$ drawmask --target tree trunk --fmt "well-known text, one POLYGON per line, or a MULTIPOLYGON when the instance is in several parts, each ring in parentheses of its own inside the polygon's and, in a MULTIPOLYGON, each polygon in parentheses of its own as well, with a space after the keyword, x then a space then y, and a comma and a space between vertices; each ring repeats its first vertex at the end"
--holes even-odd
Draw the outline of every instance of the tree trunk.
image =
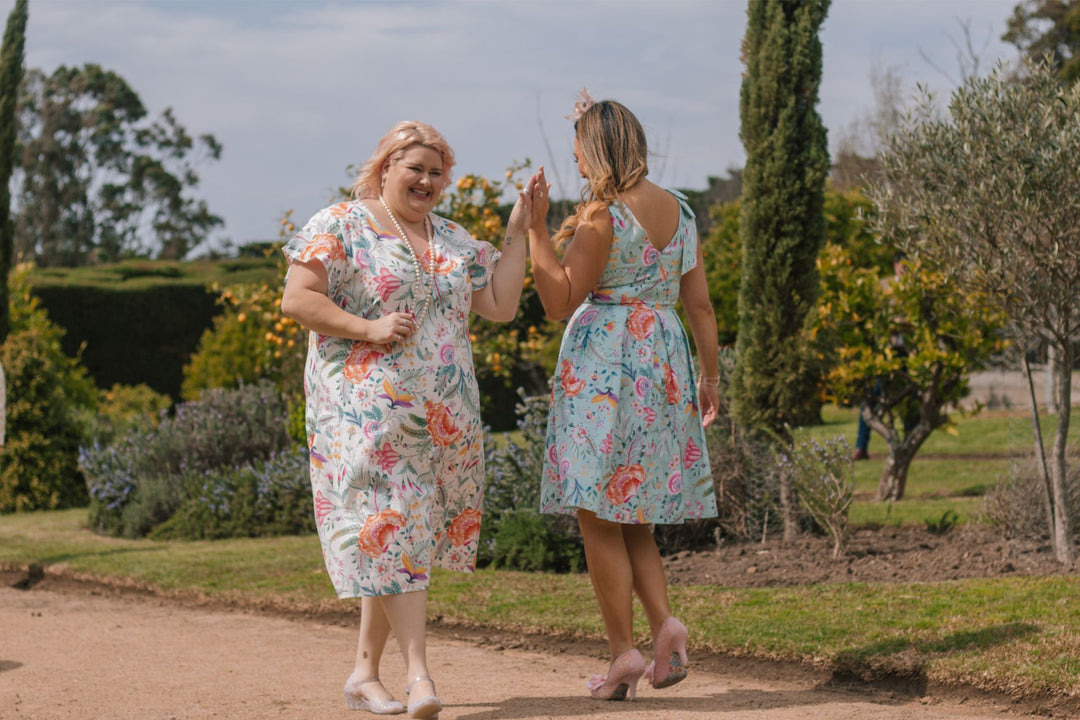
POLYGON ((1056 374, 1055 387, 1058 410, 1056 429, 1050 464, 1052 487, 1053 510, 1052 539, 1056 556, 1059 562, 1066 567, 1071 567, 1074 559, 1073 537, 1070 510, 1066 456, 1071 409, 1071 386, 1072 352, 1068 342, 1060 350, 1060 372, 1056 374))
POLYGON ((1056 414, 1058 409, 1057 396, 1057 381, 1060 370, 1056 358, 1056 351, 1052 344, 1047 349, 1047 360, 1045 368, 1044 387, 1044 393, 1046 401, 1046 412, 1049 414, 1056 414))
POLYGON ((934 430, 944 422, 929 405, 923 404, 923 416, 914 427, 900 439, 899 433, 893 432, 885 435, 889 449, 880 480, 877 495, 878 501, 897 501, 903 498, 910 465, 921 446, 934 430))
POLYGON ((1039 409, 1031 367, 1027 359, 1026 349, 1021 344, 1020 352, 1028 385, 1031 408, 1032 427, 1038 471, 1043 485, 1043 502, 1048 526, 1052 537, 1054 528, 1053 492, 1039 417, 1039 409))

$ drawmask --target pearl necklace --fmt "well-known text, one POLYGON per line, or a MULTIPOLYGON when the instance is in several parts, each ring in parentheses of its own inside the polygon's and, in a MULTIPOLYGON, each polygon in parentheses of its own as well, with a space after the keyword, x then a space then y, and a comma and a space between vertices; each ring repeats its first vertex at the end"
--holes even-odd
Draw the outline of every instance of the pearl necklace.
POLYGON ((431 292, 420 292, 424 289, 425 281, 420 262, 404 230, 381 194, 379 200, 406 248, 410 256, 415 273, 414 290, 414 295, 418 296, 423 295, 423 300, 419 312, 413 312, 414 322, 418 325, 428 312, 435 289, 434 231, 433 224, 426 214, 424 218, 425 229, 428 235, 430 262, 430 274, 431 292))

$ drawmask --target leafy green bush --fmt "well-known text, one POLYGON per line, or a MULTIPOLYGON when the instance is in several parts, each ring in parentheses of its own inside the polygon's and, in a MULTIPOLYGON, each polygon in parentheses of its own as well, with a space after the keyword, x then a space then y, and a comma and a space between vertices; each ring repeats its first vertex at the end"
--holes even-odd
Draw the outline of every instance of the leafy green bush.
POLYGON ((308 457, 306 451, 291 451, 262 461, 236 468, 220 468, 199 473, 189 473, 182 479, 186 498, 168 520, 156 526, 149 534, 156 539, 213 539, 217 538, 310 533, 316 532, 308 476, 308 457))
POLYGON ((302 384, 307 345, 307 334, 295 321, 281 315, 279 306, 280 288, 264 283, 233 286, 220 291, 218 302, 225 310, 213 320, 213 325, 203 333, 197 349, 184 369, 182 395, 185 400, 196 400, 204 389, 231 388, 262 381, 273 382, 281 391, 293 396, 302 396, 302 384))
POLYGON ((516 436, 508 436, 503 444, 496 446, 489 444, 486 455, 487 479, 478 565, 493 564, 498 567, 531 571, 577 572, 585 567, 583 548, 576 523, 571 516, 543 515, 538 513, 549 399, 547 395, 529 397, 520 389, 521 402, 514 407, 518 418, 516 436))
POLYGON ((573 518, 567 515, 543 515, 534 510, 518 510, 502 514, 494 533, 494 548, 492 554, 492 566, 500 568, 528 571, 580 572, 586 569, 582 545, 579 537, 572 531, 576 529, 573 518))
POLYGON ((19 267, 12 274, 10 299, 12 331, 0 347, 0 360, 5 370, 7 394, 6 441, 0 452, 0 512, 24 511, 78 506, 87 503, 86 489, 77 468, 77 453, 82 431, 76 416, 80 408, 92 408, 95 401, 93 386, 80 362, 64 355, 60 345, 64 331, 50 320, 31 295, 25 281, 26 267, 19 267))
POLYGON ((288 414, 284 397, 270 385, 264 384, 204 391, 201 401, 180 404, 172 416, 164 416, 155 424, 144 416, 143 424, 108 442, 97 442, 80 450, 79 464, 85 476, 91 499, 90 522, 95 531, 141 537, 191 498, 191 477, 266 461, 289 449, 292 444, 287 429, 288 414))

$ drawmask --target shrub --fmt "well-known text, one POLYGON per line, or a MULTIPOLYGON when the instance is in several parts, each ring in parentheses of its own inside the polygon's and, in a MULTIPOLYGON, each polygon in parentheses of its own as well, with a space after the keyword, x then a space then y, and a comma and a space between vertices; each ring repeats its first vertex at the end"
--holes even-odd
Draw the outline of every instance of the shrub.
POLYGON ((98 399, 96 412, 83 410, 79 415, 83 430, 85 444, 106 443, 119 436, 142 427, 156 427, 158 420, 173 404, 169 396, 155 391, 146 384, 130 385, 115 384, 109 390, 98 390, 98 399))
POLYGON ((205 330, 194 353, 183 371, 182 397, 189 401, 197 399, 202 391, 209 389, 228 388, 265 381, 275 384, 279 390, 290 395, 301 395, 307 340, 306 332, 292 320, 282 315, 279 306, 281 290, 266 283, 254 283, 226 288, 220 292, 218 302, 225 310, 214 318, 212 327, 205 330))
POLYGON ((819 528, 826 532, 833 541, 832 555, 835 559, 842 555, 847 536, 849 509, 854 497, 854 474, 850 448, 842 435, 828 440, 823 444, 813 439, 794 439, 790 446, 779 453, 777 459, 781 472, 789 473, 800 505, 807 511, 819 528))
POLYGON ((481 530, 478 564, 493 564, 498 567, 534 571, 577 572, 585 567, 583 549, 575 520, 569 515, 546 515, 538 513, 549 400, 548 396, 527 396, 523 390, 518 390, 521 401, 514 407, 517 418, 517 433, 507 436, 503 444, 496 446, 489 444, 486 454, 485 512, 481 530))
MULTIPOLYGON (((1035 459, 1014 463, 1006 476, 988 490, 984 498, 984 510, 989 521, 998 528, 1006 539, 1044 541, 1049 539, 1046 502, 1046 485, 1040 476, 1035 459)), ((1080 470, 1073 468, 1066 487, 1072 488, 1069 510, 1074 534, 1080 538, 1080 493, 1075 490, 1080 479, 1080 470)))
POLYGON ((237 468, 225 468, 189 473, 183 478, 186 499, 167 521, 156 526, 149 535, 156 539, 209 539, 229 537, 251 537, 316 532, 308 476, 308 452, 293 450, 237 468))
POLYGON ((517 510, 502 515, 495 530, 492 563, 493 567, 529 571, 579 572, 586 569, 581 541, 569 528, 576 528, 573 518, 567 515, 553 516, 543 515, 534 510, 517 510))
POLYGON ((92 384, 79 361, 64 355, 60 345, 64 331, 49 320, 25 284, 26 267, 20 267, 12 274, 11 303, 12 330, 0 348, 0 360, 6 372, 6 443, 0 450, 0 512, 24 511, 78 506, 87 503, 86 489, 77 469, 77 452, 81 437, 81 429, 76 417, 79 408, 93 408, 95 398, 92 384))
POLYGON ((124 534, 130 536, 143 535, 187 501, 191 494, 191 478, 218 471, 227 471, 267 460, 288 449, 291 444, 287 428, 288 417, 285 400, 271 385, 259 384, 237 388, 204 391, 201 401, 181 404, 172 416, 162 416, 155 427, 150 421, 106 443, 98 442, 80 450, 79 463, 85 476, 91 499, 90 525, 99 532, 124 534))

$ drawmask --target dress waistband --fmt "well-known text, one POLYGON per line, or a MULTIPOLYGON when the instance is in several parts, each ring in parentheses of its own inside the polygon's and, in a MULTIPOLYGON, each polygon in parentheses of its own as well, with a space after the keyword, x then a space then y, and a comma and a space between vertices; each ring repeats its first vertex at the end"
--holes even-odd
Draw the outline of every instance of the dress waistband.
POLYGON ((589 297, 583 301, 582 305, 611 306, 621 306, 630 309, 643 306, 646 308, 654 310, 672 310, 676 307, 674 303, 656 303, 639 300, 632 303, 624 303, 620 300, 615 298, 589 297))

